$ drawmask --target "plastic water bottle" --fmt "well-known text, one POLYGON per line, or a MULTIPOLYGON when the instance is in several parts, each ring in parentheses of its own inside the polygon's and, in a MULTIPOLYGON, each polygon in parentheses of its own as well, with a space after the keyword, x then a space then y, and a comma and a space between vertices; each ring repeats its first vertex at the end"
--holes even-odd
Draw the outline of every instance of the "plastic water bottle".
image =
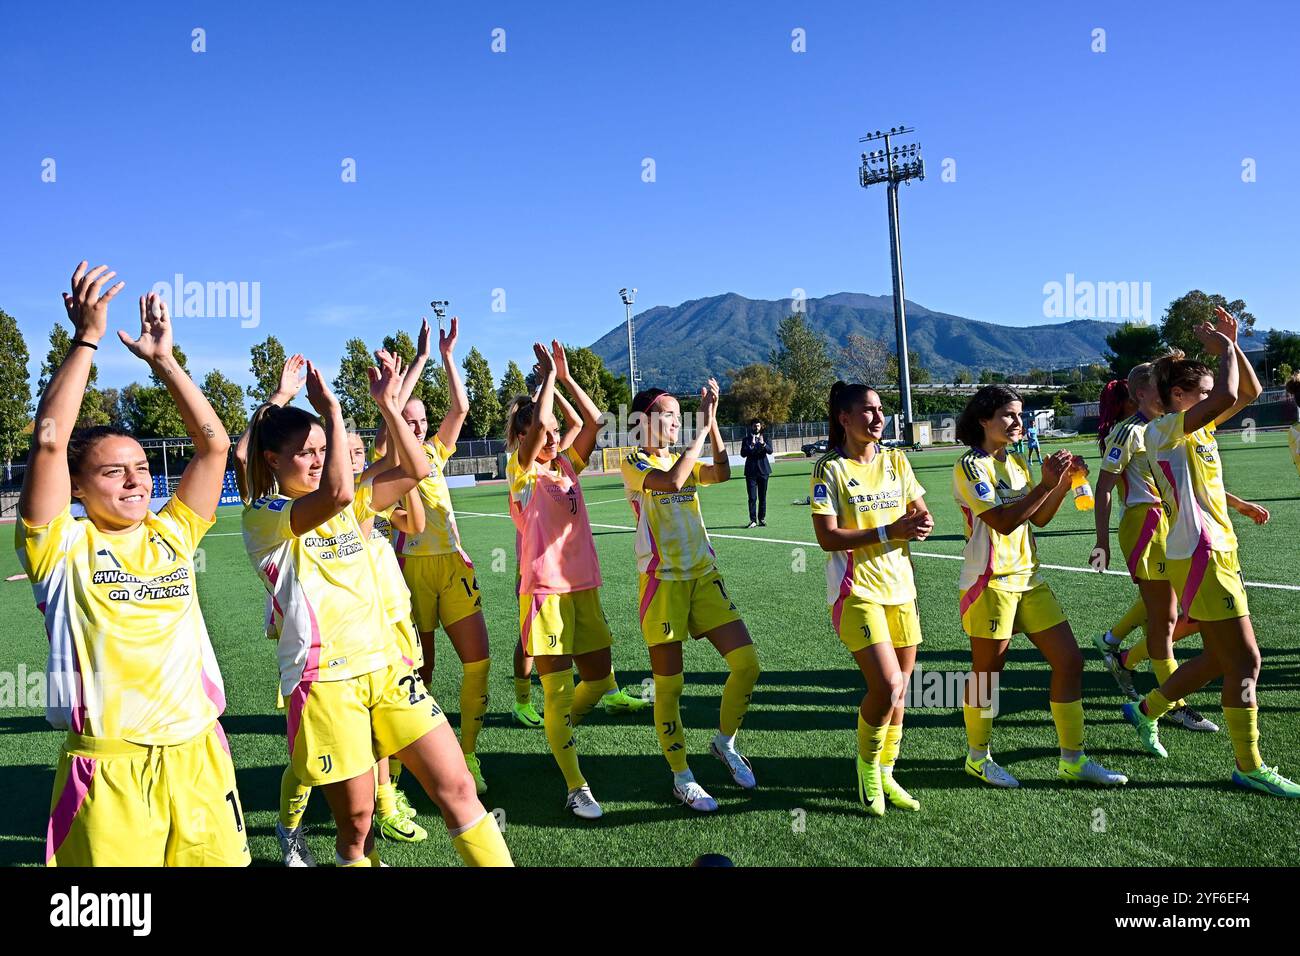
POLYGON ((1080 511, 1092 511, 1095 506, 1093 491, 1084 473, 1077 473, 1072 480, 1072 491, 1076 509, 1080 511))

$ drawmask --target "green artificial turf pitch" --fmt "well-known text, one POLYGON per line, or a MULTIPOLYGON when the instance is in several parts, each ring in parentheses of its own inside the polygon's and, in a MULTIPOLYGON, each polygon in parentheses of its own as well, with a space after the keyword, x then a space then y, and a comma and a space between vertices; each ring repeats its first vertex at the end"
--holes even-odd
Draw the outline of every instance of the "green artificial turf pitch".
MULTIPOLYGON (((670 797, 670 775, 653 733, 651 712, 609 718, 598 710, 578 729, 583 770, 606 813, 600 822, 581 823, 563 809, 564 786, 542 733, 512 723, 511 652, 517 635, 512 532, 502 483, 453 492, 466 548, 475 561, 492 643, 491 706, 479 744, 490 809, 503 811, 507 841, 519 865, 685 865, 702 853, 724 853, 740 865, 1294 865, 1300 857, 1300 804, 1237 790, 1228 783, 1233 758, 1228 736, 1163 728, 1168 760, 1146 756, 1120 713, 1121 699, 1089 639, 1122 614, 1137 593, 1127 577, 1053 570, 1043 572, 1070 617, 1087 662, 1084 683, 1088 752, 1131 778, 1126 788, 1102 791, 1056 780, 1056 740, 1047 705, 1048 669, 1023 635, 1013 640, 992 742, 996 758, 1022 781, 1018 791, 990 790, 962 773, 964 737, 959 709, 924 708, 909 710, 897 776, 923 804, 919 813, 890 810, 883 819, 866 818, 854 796, 855 710, 864 689, 857 669, 829 626, 822 553, 815 547, 806 498, 811 461, 778 462, 768 490, 768 527, 749 530, 743 478, 703 490, 701 499, 721 570, 756 642, 763 670, 739 742, 758 775, 758 790, 741 792, 707 751, 727 667, 707 641, 689 643, 682 708, 693 770, 722 806, 714 815, 693 814, 670 797)), ((263 592, 242 549, 238 509, 225 508, 204 544, 206 568, 199 576, 201 603, 222 670, 229 704, 223 722, 231 741, 255 865, 280 865, 273 828, 286 749, 283 716, 275 712, 276 658, 262 631, 263 592)), ((1258 529, 1235 515, 1246 581, 1290 585, 1291 589, 1247 588, 1262 655, 1261 728, 1265 760, 1300 777, 1299 573, 1300 484, 1280 433, 1260 434, 1251 442, 1227 434, 1220 439, 1229 489, 1272 510, 1272 522, 1258 529)), ((0 864, 40 863, 60 736, 34 708, 0 710, 0 864)), ((604 575, 603 603, 615 635, 614 660, 620 684, 635 691, 651 675, 637 624, 632 519, 618 476, 593 476, 583 482, 604 575)), ((925 641, 918 658, 925 670, 965 670, 970 660, 957 609, 957 561, 919 555, 914 558, 925 641)), ((5 621, 2 671, 43 668, 47 641, 25 580, 0 587, 0 618, 5 621)), ((936 518, 935 534, 915 551, 954 556, 962 549, 961 521, 950 492, 955 448, 910 456, 936 518)), ((394 866, 447 865, 457 861, 431 803, 408 773, 402 783, 431 838, 419 845, 381 843, 382 858, 394 866)), ((1067 505, 1038 539, 1042 562, 1084 569, 1092 546, 1092 517, 1067 505)), ((432 691, 458 727, 459 661, 441 633, 432 691)), ((323 797, 315 795, 306 816, 311 849, 322 863, 332 860, 333 826, 323 797)), ((1223 725, 1217 683, 1190 702, 1223 725)), ((20 570, 12 548, 0 553, 3 577, 20 570)), ((1181 659, 1201 648, 1195 636, 1176 648, 1181 659)), ((1070 445, 1096 468, 1096 446, 1070 445)), ((1138 687, 1154 686, 1144 669, 1138 687)))

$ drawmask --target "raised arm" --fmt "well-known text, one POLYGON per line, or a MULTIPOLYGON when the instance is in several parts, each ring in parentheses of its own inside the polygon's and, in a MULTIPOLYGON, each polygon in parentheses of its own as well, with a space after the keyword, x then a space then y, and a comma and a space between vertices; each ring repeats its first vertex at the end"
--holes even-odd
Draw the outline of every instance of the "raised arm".
POLYGON ((400 399, 403 407, 410 398, 421 377, 424 368, 430 356, 430 328, 426 318, 422 318, 422 323, 418 338, 417 352, 412 363, 406 370, 401 383, 400 399))
POLYGON ((716 420, 716 413, 720 390, 716 379, 710 378, 705 389, 711 394, 714 413, 709 416, 709 425, 708 429, 712 446, 713 464, 704 466, 701 470, 701 478, 708 483, 715 484, 727 481, 730 477, 730 468, 729 455, 716 420))
POLYGON ((106 329, 109 302, 126 284, 120 281, 103 293, 103 286, 117 274, 104 265, 88 270, 86 261, 81 261, 71 278, 72 294, 63 293, 65 309, 73 327, 72 345, 41 396, 34 420, 33 443, 18 504, 19 516, 30 525, 46 525, 67 506, 71 499, 71 479, 68 471, 67 448, 78 417, 91 369, 93 354, 106 329))
POLYGON ((390 452, 395 456, 398 465, 374 477, 372 503, 375 510, 384 510, 398 502, 431 472, 428 458, 422 451, 412 431, 405 426, 400 414, 405 403, 400 397, 402 382, 399 358, 381 350, 375 353, 379 366, 368 369, 371 396, 378 406, 391 440, 390 452))
POLYGON ((1214 328, 1226 337, 1232 345, 1232 356, 1236 366, 1238 377, 1238 390, 1237 399, 1231 408, 1216 417, 1216 425, 1221 425, 1258 398, 1262 391, 1262 387, 1252 366, 1240 345, 1238 319, 1221 307, 1217 307, 1214 328))
POLYGON ((1214 385, 1209 394, 1184 414, 1184 434, 1191 434, 1211 423, 1226 419, 1226 415, 1231 414, 1237 403, 1239 384, 1239 368, 1235 357, 1234 346, 1227 336, 1206 322, 1193 331, 1210 353, 1219 357, 1219 369, 1214 378, 1214 385))
POLYGON ((206 518, 214 517, 218 505, 231 442, 221 421, 207 399, 174 357, 172 327, 166 303, 160 296, 152 293, 139 299, 141 328, 139 338, 133 339, 119 329, 118 336, 132 354, 146 362, 159 380, 163 382, 179 412, 186 430, 195 447, 195 454, 186 467, 177 487, 176 496, 197 514, 206 518))
POLYGON ((573 406, 557 388, 554 394, 555 403, 559 406, 565 418, 567 426, 560 440, 559 449, 562 453, 572 446, 576 440, 581 430, 578 424, 581 420, 581 416, 573 406))
MULTIPOLYGON (((572 396, 577 405, 577 413, 564 401, 566 417, 571 424, 570 430, 576 432, 576 436, 570 444, 583 462, 588 461, 595 447, 601 424, 600 419, 601 411, 572 376, 564 349, 558 340, 552 340, 552 353, 557 379, 572 396), (575 427, 580 417, 581 429, 575 427)), ((564 402, 562 396, 556 391, 557 400, 564 402)))
POLYGON ((444 446, 449 448, 455 445, 469 410, 467 394, 454 358, 454 348, 458 335, 458 317, 451 317, 449 332, 445 333, 439 328, 439 347, 448 383, 449 397, 449 408, 438 430, 438 437, 444 446))
POLYGON ((654 469, 646 473, 644 487, 657 491, 680 491, 692 477, 694 466, 702 452, 704 443, 711 433, 711 428, 716 410, 716 394, 707 388, 701 390, 701 405, 700 412, 705 418, 704 427, 698 429, 693 440, 669 470, 654 469))
POLYGON ((319 487, 314 491, 294 501, 291 507, 291 529, 295 535, 300 536, 328 521, 351 504, 354 497, 353 477, 350 466, 346 428, 338 400, 329 389, 320 370, 307 361, 306 388, 308 401, 322 418, 325 435, 325 455, 319 487))
MULTIPOLYGON (((271 404, 283 407, 290 403, 302 387, 301 376, 305 361, 301 354, 294 354, 286 359, 282 367, 280 379, 276 389, 262 405, 271 404)), ((246 428, 236 442, 234 450, 236 484, 242 499, 247 502, 249 498, 246 479, 250 431, 246 428)), ((256 410, 252 417, 256 418, 256 410)))
POLYGON ((533 417, 528 429, 520 440, 518 451, 518 462, 523 469, 530 467, 545 444, 546 430, 556 428, 553 408, 554 388, 557 374, 554 360, 541 343, 535 343, 533 347, 537 360, 533 368, 540 383, 534 406, 533 417))

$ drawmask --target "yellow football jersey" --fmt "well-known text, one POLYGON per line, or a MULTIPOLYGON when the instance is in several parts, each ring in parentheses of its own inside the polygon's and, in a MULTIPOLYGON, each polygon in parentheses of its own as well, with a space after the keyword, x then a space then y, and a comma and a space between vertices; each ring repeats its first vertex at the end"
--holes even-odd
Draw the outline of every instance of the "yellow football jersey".
MULTIPOLYGON (((892 523, 904 514, 909 503, 923 496, 926 490, 917 482, 906 455, 899 450, 878 448, 870 463, 865 464, 843 457, 838 450, 832 450, 817 462, 811 476, 810 500, 813 514, 836 516, 838 527, 859 530, 877 528, 892 523)), ((908 541, 873 542, 854 550, 829 552, 827 563, 827 600, 829 605, 849 593, 878 604, 893 605, 911 602, 916 596, 908 541)))
POLYGON ((1035 541, 1028 521, 1007 535, 1000 534, 979 518, 983 512, 1002 505, 1014 503, 1027 495, 1033 479, 1027 462, 1019 455, 1008 451, 1004 461, 979 449, 971 449, 954 464, 953 493, 964 518, 966 542, 958 587, 964 591, 981 582, 992 588, 1007 591, 1027 591, 1041 583, 1035 541))
POLYGON ((16 527, 16 549, 44 618, 49 642, 46 712, 52 726, 86 736, 124 740, 143 745, 174 745, 197 737, 212 725, 225 708, 224 687, 198 602, 194 559, 200 540, 215 522, 198 515, 175 495, 156 513, 149 513, 137 528, 122 534, 102 533, 89 519, 74 519, 68 506, 46 525, 33 526, 19 518, 16 527))
POLYGON ((381 528, 381 522, 385 525, 395 506, 379 511, 373 509, 373 480, 361 481, 359 475, 354 495, 353 510, 363 528, 367 519, 373 519, 366 543, 380 587, 382 600, 387 619, 391 622, 407 620, 411 615, 411 596, 394 549, 388 537, 381 528))
POLYGON ((1130 507, 1158 504, 1160 499, 1145 451, 1144 438, 1148 420, 1139 412, 1115 425, 1107 437, 1101 465, 1102 470, 1118 476, 1122 491, 1121 500, 1121 513, 1130 507))
POLYGON ((690 580, 706 575, 715 565, 715 555, 710 543, 698 500, 697 487, 707 484, 702 475, 703 463, 696 461, 691 477, 679 492, 649 490, 644 487, 645 477, 650 470, 669 470, 680 457, 679 453, 671 452, 664 456, 653 456, 638 448, 623 458, 621 469, 626 494, 636 518, 635 548, 639 572, 664 580, 690 580))
POLYGON ((463 553, 449 491, 445 476, 445 465, 455 451, 455 444, 447 448, 435 434, 430 442, 426 442, 423 448, 430 465, 431 473, 418 484, 418 491, 425 511, 426 527, 420 535, 408 535, 397 531, 395 540, 399 553, 405 556, 463 553))
POLYGON ((1237 539, 1228 514, 1221 463, 1215 437, 1216 425, 1212 422, 1190 435, 1185 434, 1185 413, 1167 413, 1149 424, 1145 435, 1147 454, 1170 525, 1165 544, 1166 556, 1174 560, 1190 558, 1198 548, 1229 552, 1237 547, 1237 539))
POLYGON ((335 681, 364 675, 391 664, 397 654, 374 562, 364 540, 355 507, 346 508, 327 522, 301 536, 294 535, 290 521, 293 500, 278 494, 255 500, 243 513, 244 542, 247 552, 271 596, 279 635, 278 650, 282 694, 287 698, 302 681, 335 681))

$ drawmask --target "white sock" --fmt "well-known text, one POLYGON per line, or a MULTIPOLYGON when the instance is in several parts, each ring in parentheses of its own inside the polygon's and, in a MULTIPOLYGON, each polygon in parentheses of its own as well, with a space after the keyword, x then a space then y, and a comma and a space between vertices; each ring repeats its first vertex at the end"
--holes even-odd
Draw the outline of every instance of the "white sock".
POLYGON ((364 855, 356 860, 349 861, 344 859, 338 852, 336 847, 336 866, 342 867, 358 863, 363 859, 365 859, 364 855))
POLYGON ((973 748, 968 748, 968 755, 971 762, 976 763, 990 756, 990 750, 986 748, 982 750, 977 750, 973 748))
POLYGON ((715 743, 721 750, 734 750, 735 738, 735 734, 728 736, 719 731, 714 738, 715 743))
POLYGON ((1063 748, 1060 751, 1061 759, 1072 764, 1078 761, 1078 760, 1085 752, 1077 750, 1067 750, 1063 748))
POLYGON ((675 786, 679 788, 685 787, 686 785, 695 781, 693 774, 689 769, 679 773, 674 771, 673 777, 675 786))

